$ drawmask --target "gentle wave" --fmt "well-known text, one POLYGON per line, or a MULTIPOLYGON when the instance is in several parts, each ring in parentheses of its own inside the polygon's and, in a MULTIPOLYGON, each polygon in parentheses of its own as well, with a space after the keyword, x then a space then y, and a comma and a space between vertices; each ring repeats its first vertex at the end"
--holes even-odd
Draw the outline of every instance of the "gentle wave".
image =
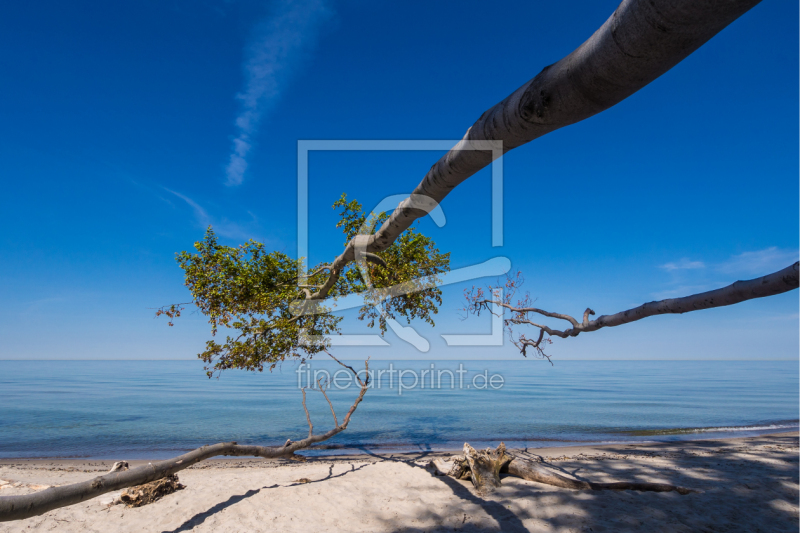
POLYGON ((658 436, 681 435, 709 433, 761 432, 776 431, 787 431, 800 429, 800 420, 781 422, 769 423, 762 425, 731 426, 713 427, 675 428, 618 431, 619 434, 639 437, 646 436, 658 436))

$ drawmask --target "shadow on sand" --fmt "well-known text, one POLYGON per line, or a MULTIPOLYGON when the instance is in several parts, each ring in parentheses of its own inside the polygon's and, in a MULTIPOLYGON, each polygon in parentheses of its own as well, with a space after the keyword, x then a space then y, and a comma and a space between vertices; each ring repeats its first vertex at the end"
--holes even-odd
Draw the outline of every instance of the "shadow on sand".
MULTIPOLYGON (((473 492, 470 483, 446 477, 435 478, 453 494, 444 505, 429 505, 420 511, 417 522, 425 525, 413 527, 399 519, 377 519, 379 530, 392 532, 477 531, 583 531, 595 533, 618 531, 721 532, 797 532, 798 436, 778 436, 766 438, 703 441, 595 448, 583 455, 548 459, 547 464, 564 474, 591 481, 660 481, 697 489, 700 493, 688 494, 623 491, 570 491, 510 477, 503 478, 503 487, 489 497, 480 497, 473 492)), ((364 451, 373 460, 334 476, 332 464, 327 477, 304 482, 323 484, 332 479, 343 477, 376 463, 389 462, 404 463, 433 476, 422 464, 431 453, 384 456, 364 451)), ((298 486, 299 482, 286 485, 273 485, 234 496, 194 516, 169 533, 189 531, 217 513, 265 490, 298 486)), ((514 453, 537 457, 533 449, 514 453)))

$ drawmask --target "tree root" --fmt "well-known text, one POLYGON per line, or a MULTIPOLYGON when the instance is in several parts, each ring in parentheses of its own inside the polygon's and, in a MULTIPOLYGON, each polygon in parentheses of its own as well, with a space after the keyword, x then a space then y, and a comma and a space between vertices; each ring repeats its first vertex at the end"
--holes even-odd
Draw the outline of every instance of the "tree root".
POLYGON ((530 481, 573 490, 628 490, 658 492, 677 492, 683 495, 698 491, 665 483, 627 482, 598 483, 573 479, 551 471, 536 462, 506 453, 504 442, 494 450, 488 448, 478 452, 466 442, 464 446, 465 455, 454 456, 450 459, 436 459, 429 464, 437 474, 450 476, 459 479, 471 479, 477 492, 482 495, 490 493, 501 485, 499 474, 504 473, 530 481))

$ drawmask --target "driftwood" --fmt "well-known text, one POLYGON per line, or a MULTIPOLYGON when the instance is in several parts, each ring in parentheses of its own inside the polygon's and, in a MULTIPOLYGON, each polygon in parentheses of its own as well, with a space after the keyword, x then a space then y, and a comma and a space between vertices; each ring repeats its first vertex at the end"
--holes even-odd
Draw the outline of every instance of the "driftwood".
POLYGON ((470 472, 470 477, 477 491, 482 494, 492 492, 501 485, 500 476, 501 470, 506 467, 513 457, 507 455, 504 443, 501 443, 495 451, 489 448, 482 451, 478 451, 465 442, 464 447, 465 456, 470 472))
POLYGON ((163 478, 146 484, 130 488, 121 494, 119 498, 119 503, 125 504, 129 507, 139 507, 156 501, 164 496, 185 488, 185 486, 180 483, 177 474, 173 474, 163 478))
POLYGON ((470 479, 479 494, 488 494, 501 485, 500 474, 512 459, 512 456, 506 454, 506 449, 503 442, 495 451, 490 448, 479 451, 475 450, 470 444, 464 443, 464 455, 453 456, 449 459, 435 459, 430 464, 438 474, 465 480, 470 479))
POLYGON ((124 471, 129 469, 129 465, 128 462, 124 461, 119 461, 114 463, 112 467, 109 471, 109 473, 111 473, 119 471, 124 471))
POLYGON ((359 394, 340 425, 334 415, 335 427, 325 433, 314 435, 313 429, 306 405, 306 394, 303 388, 303 406, 308 420, 309 430, 308 437, 295 442, 288 439, 284 445, 271 447, 251 445, 240 445, 235 442, 221 443, 204 446, 177 457, 128 470, 125 461, 115 463, 110 472, 106 474, 87 481, 55 487, 25 495, 7 496, 0 497, 0 522, 23 519, 43 514, 48 511, 82 502, 112 491, 143 485, 166 478, 201 461, 218 456, 247 456, 267 458, 293 458, 295 452, 331 438, 346 429, 354 412, 366 393, 369 381, 368 360, 365 364, 367 378, 362 380, 353 368, 335 360, 352 371, 361 387, 359 394))
POLYGON ((458 479, 471 479, 477 493, 484 495, 491 493, 501 485, 500 473, 504 473, 530 481, 573 490, 628 490, 658 492, 677 492, 683 495, 697 491, 664 483, 628 482, 597 483, 573 479, 549 470, 540 463, 507 453, 503 442, 495 449, 487 448, 478 452, 466 442, 464 448, 465 455, 454 456, 449 459, 437 459, 429 463, 436 474, 449 476, 458 479))

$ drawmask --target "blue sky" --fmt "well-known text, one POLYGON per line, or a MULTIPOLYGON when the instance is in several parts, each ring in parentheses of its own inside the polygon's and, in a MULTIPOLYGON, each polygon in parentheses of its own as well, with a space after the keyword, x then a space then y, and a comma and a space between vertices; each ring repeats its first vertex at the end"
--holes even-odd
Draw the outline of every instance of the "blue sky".
MULTIPOLYGON (((253 238, 295 255, 297 142, 302 139, 458 139, 481 113, 587 39, 618 5, 615 1, 513 2, 500 9, 488 2, 250 2, 205 0, 194 2, 7 2, 0 10, 0 154, 3 193, 0 197, 0 359, 89 358, 192 359, 209 337, 203 317, 186 315, 171 329, 150 308, 188 299, 173 254, 191 247, 210 223, 228 245, 253 238)), ((577 315, 589 305, 600 314, 616 312, 655 299, 686 295, 765 274, 791 264, 798 254, 798 4, 772 1, 757 6, 668 73, 611 110, 532 142, 504 157, 504 247, 491 248, 490 175, 484 170, 456 189, 442 205, 448 224, 421 223, 459 268, 502 255, 526 275, 526 286, 541 307, 577 315)), ((780 296, 682 316, 658 317, 552 344, 553 359, 749 359, 798 357, 798 292, 780 296)), ((435 152, 312 153, 309 166, 310 262, 331 261, 344 242, 330 206, 343 191, 371 206, 390 194, 409 193, 440 154, 435 152)), ((463 285, 448 287, 435 329, 418 327, 433 347, 424 354, 389 334, 390 347, 340 349, 343 357, 418 358, 517 358, 514 348, 447 348, 439 334, 489 332, 489 318, 459 320, 463 285)), ((345 328, 349 334, 367 332, 350 312, 345 328)))

